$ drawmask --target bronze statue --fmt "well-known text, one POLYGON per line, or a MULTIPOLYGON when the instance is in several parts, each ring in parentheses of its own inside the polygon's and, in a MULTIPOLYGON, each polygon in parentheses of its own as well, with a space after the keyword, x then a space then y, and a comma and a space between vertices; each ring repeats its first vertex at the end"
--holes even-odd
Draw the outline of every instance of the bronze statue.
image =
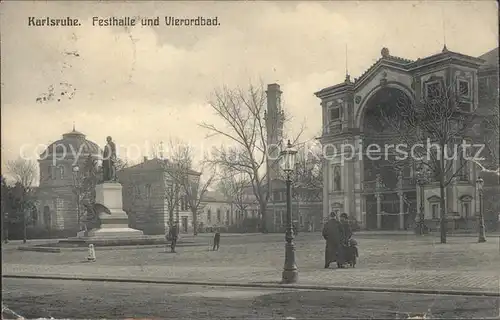
POLYGON ((116 181, 116 159, 117 161, 116 152, 116 148, 115 144, 109 135, 107 138, 107 143, 104 149, 103 158, 103 182, 110 181, 116 181))

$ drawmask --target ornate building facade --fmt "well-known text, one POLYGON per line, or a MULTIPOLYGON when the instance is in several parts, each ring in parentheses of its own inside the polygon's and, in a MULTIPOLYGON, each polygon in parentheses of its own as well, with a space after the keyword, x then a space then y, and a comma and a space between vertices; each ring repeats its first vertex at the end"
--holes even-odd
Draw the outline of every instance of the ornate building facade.
MULTIPOLYGON (((413 61, 391 55, 387 48, 383 48, 379 60, 357 79, 351 80, 348 74, 343 83, 322 89, 314 94, 321 100, 323 132, 320 140, 326 154, 323 167, 323 217, 327 218, 331 211, 346 212, 358 221, 363 229, 407 229, 414 223, 417 213, 422 204, 428 226, 435 227, 440 217, 440 189, 436 183, 430 182, 419 188, 416 181, 416 167, 410 162, 397 170, 389 161, 367 159, 365 147, 373 143, 380 145, 396 132, 376 122, 377 107, 394 105, 402 98, 417 101, 425 96, 429 96, 437 86, 456 85, 460 93, 460 107, 463 111, 472 113, 487 108, 486 104, 498 101, 498 48, 493 50, 478 58, 450 51, 445 47, 440 53, 413 61), (333 155, 334 145, 337 150, 342 150, 341 145, 349 145, 362 152, 362 157, 346 158, 338 153, 333 155), (493 92, 496 96, 489 103, 485 98, 484 91, 493 92)), ((474 221, 479 208, 479 204, 475 182, 479 172, 477 166, 468 163, 462 166, 462 173, 447 186, 445 194, 447 213, 452 224, 459 220, 474 221)), ((455 159, 454 169, 458 167, 463 159, 455 159)), ((495 142, 498 150, 498 132, 495 142)))
POLYGON ((74 230, 79 230, 78 221, 78 214, 77 197, 75 193, 75 184, 73 174, 73 169, 75 165, 82 169, 86 160, 89 156, 96 160, 101 156, 102 152, 97 144, 87 139, 84 133, 76 131, 74 127, 71 132, 63 134, 62 139, 54 142, 47 147, 40 155, 39 164, 40 176, 39 186, 37 189, 38 209, 38 216, 37 225, 44 226, 59 230, 65 229, 74 230))

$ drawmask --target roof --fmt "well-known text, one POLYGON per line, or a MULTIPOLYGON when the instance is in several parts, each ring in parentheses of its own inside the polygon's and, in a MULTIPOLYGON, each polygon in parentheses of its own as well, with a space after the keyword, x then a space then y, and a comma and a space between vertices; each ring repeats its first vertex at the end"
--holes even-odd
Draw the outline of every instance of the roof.
POLYGON ((225 196, 221 193, 216 191, 207 191, 204 196, 204 201, 215 202, 226 202, 228 201, 225 196))
POLYGON ((383 66, 401 70, 407 72, 423 67, 423 66, 438 63, 444 61, 454 60, 473 65, 479 66, 486 62, 481 58, 474 57, 451 51, 444 46, 443 50, 441 52, 416 60, 412 60, 390 55, 389 51, 386 47, 381 50, 381 57, 374 63, 358 78, 353 80, 354 82, 349 81, 348 76, 344 82, 336 85, 325 88, 315 93, 316 96, 320 98, 342 91, 359 87, 363 82, 371 77, 375 70, 383 66))
MULTIPOLYGON (((167 168, 173 164, 170 160, 166 159, 153 158, 151 159, 147 159, 144 161, 140 163, 127 168, 122 169, 121 171, 138 170, 167 170, 167 168)), ((193 170, 189 170, 188 173, 192 175, 197 175, 197 176, 201 175, 201 173, 197 171, 193 170)))
POLYGON ((478 57, 486 62, 480 67, 481 69, 494 68, 498 68, 499 64, 499 48, 497 47, 478 57))
POLYGON ((44 160, 51 157, 54 154, 60 155, 62 154, 66 154, 65 158, 73 158, 73 156, 79 154, 80 156, 84 156, 93 155, 97 156, 102 154, 100 147, 94 142, 86 139, 86 135, 74 129, 70 132, 66 133, 62 135, 62 139, 56 141, 49 145, 40 155, 40 160, 44 160))

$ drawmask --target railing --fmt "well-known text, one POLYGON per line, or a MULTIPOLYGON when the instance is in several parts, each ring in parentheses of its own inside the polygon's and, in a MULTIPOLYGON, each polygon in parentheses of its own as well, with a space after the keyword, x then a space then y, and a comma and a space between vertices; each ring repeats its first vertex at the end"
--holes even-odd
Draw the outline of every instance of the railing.
MULTIPOLYGON (((416 188, 416 184, 413 178, 409 177, 404 177, 402 183, 402 190, 405 191, 409 190, 413 190, 416 188)), ((374 180, 372 181, 364 181, 362 185, 363 185, 363 191, 369 193, 374 193, 377 191, 376 188, 376 181, 374 180)), ((393 188, 384 187, 379 191, 381 192, 394 191, 392 192, 398 191, 399 188, 397 186, 393 188)))

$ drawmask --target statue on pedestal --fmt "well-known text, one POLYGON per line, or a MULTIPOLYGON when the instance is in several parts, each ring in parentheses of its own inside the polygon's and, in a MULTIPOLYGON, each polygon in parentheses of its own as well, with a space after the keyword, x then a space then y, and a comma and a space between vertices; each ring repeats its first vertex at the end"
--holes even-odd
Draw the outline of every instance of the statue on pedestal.
POLYGON ((112 181, 116 181, 116 159, 117 161, 116 152, 116 146, 109 135, 107 138, 107 143, 104 149, 103 156, 103 164, 102 162, 103 170, 103 182, 112 181))

